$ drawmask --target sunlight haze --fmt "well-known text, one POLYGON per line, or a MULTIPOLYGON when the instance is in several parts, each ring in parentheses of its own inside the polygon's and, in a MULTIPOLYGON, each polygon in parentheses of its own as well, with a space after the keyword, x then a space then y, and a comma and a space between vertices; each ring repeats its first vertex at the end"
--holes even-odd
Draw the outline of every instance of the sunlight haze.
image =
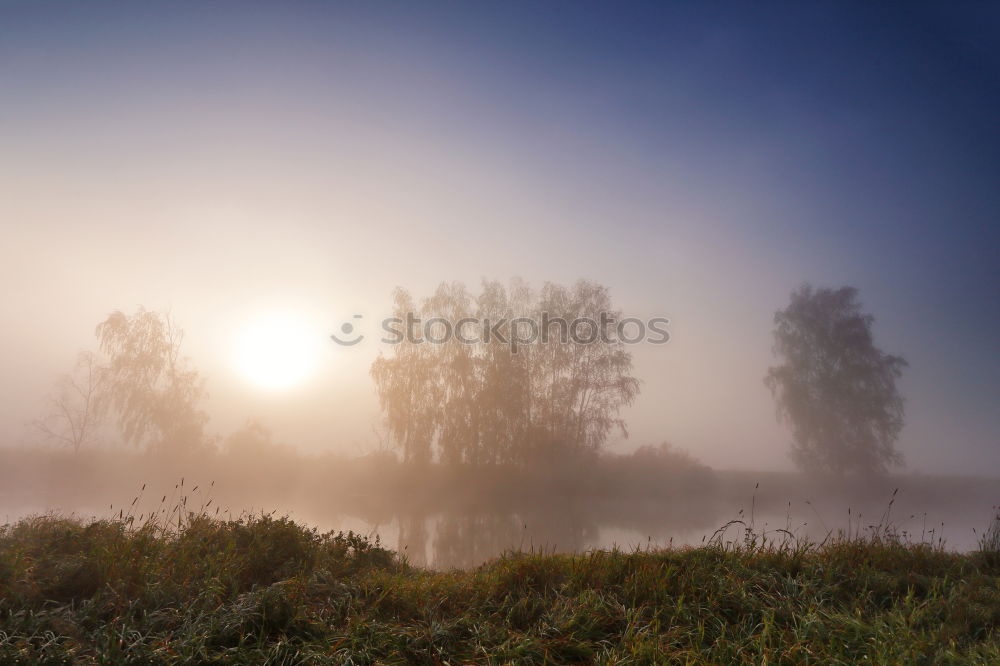
POLYGON ((578 13, 562 3, 500 12, 500 5, 416 9, 404 4, 202 4, 13 2, 0 7, 0 222, 5 230, 0 269, 4 290, 0 432, 7 443, 27 443, 38 402, 79 349, 95 349, 94 326, 114 310, 167 310, 185 332, 183 351, 207 381, 211 432, 227 433, 252 417, 267 422, 279 440, 310 451, 374 450, 379 407, 367 373, 379 350, 377 322, 391 311, 395 286, 424 297, 441 282, 521 278, 534 285, 589 279, 608 286, 616 305, 634 316, 671 319, 671 343, 632 349, 642 394, 624 411, 631 437, 609 442, 617 452, 667 440, 716 468, 788 469, 788 431, 779 425, 762 378, 771 361, 772 316, 799 284, 854 285, 874 317, 876 342, 912 363, 901 382, 908 418, 899 443, 909 470, 975 473, 998 469, 997 288, 997 45, 974 27, 987 7, 967 4, 943 21, 932 4, 890 21, 873 6, 850 13, 831 3, 756 14, 746 6, 716 17, 707 7, 637 9, 619 22, 601 20, 608 8, 578 13), (337 347, 328 337, 350 320, 369 336, 356 347, 337 347))

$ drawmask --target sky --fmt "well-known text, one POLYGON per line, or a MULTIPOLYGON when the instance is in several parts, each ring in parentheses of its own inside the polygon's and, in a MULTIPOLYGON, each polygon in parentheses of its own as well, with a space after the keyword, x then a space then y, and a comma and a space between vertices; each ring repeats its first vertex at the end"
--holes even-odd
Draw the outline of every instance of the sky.
POLYGON ((380 349, 373 339, 350 349, 326 343, 326 336, 358 313, 366 325, 389 313, 393 287, 427 296, 441 281, 522 278, 534 284, 591 279, 608 286, 616 304, 629 314, 671 318, 671 343, 633 348, 642 394, 624 413, 632 434, 609 443, 613 451, 668 440, 717 468, 787 469, 788 431, 775 421, 773 400, 761 381, 771 358, 772 317, 798 285, 855 286, 875 319, 875 343, 911 362, 900 384, 908 416, 899 444, 910 471, 984 474, 1000 468, 1000 252, 1000 6, 988 3, 423 3, 47 2, 0 2, 0 368, 0 442, 29 443, 31 422, 55 376, 69 368, 78 349, 95 348, 94 326, 113 310, 167 309, 186 332, 184 351, 207 380, 212 431, 225 436, 249 418, 260 418, 281 440, 315 451, 365 452, 375 445, 379 409, 367 368, 380 349), (248 382, 232 356, 249 323, 284 313, 306 321, 320 343, 307 378, 279 392, 248 382))

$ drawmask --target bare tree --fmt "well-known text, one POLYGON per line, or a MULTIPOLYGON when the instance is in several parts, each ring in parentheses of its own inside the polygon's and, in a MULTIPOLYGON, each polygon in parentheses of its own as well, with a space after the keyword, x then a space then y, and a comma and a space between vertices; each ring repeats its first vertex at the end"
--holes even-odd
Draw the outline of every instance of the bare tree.
POLYGON ((104 371, 93 353, 84 351, 78 355, 73 371, 59 378, 47 399, 47 407, 44 415, 33 423, 35 428, 47 439, 72 448, 75 453, 93 440, 101 424, 100 394, 104 377, 104 371))
POLYGON ((903 358, 884 353, 874 345, 872 332, 873 316, 863 313, 854 288, 818 289, 805 285, 793 293, 788 307, 775 314, 774 351, 783 362, 769 369, 764 382, 776 398, 778 418, 791 424, 794 440, 791 456, 802 469, 860 473, 885 472, 889 466, 902 464, 902 457, 894 445, 903 424, 903 400, 895 385, 907 363, 903 358))
POLYGON ((144 443, 176 450, 198 446, 204 442, 203 428, 208 419, 207 414, 198 407, 205 395, 203 381, 180 352, 183 334, 170 317, 140 308, 130 316, 116 310, 97 326, 96 333, 102 350, 109 358, 102 393, 103 405, 114 411, 125 440, 135 445, 144 443))

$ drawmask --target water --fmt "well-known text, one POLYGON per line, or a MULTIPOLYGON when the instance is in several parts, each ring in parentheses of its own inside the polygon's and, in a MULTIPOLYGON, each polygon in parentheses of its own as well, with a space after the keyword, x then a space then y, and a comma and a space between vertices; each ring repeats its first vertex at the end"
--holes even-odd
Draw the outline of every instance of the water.
POLYGON ((883 500, 831 497, 814 500, 778 500, 753 488, 745 500, 722 497, 685 500, 617 502, 596 501, 554 502, 549 505, 500 510, 482 506, 461 506, 429 510, 413 507, 376 515, 348 511, 325 515, 297 509, 292 517, 325 529, 341 529, 379 536, 383 545, 401 551, 412 564, 439 569, 475 566, 509 551, 584 552, 588 550, 618 548, 625 550, 701 545, 713 539, 721 542, 743 541, 749 528, 757 536, 775 541, 803 539, 819 542, 845 534, 866 535, 887 528, 908 541, 937 544, 953 550, 968 551, 977 548, 978 536, 994 517, 993 505, 983 499, 990 494, 989 488, 977 488, 963 496, 953 495, 945 502, 923 496, 908 498, 899 493, 893 500, 890 489, 883 500))
POLYGON ((245 512, 272 512, 324 530, 349 530, 379 537, 384 546, 400 551, 412 564, 440 569, 475 566, 509 551, 576 552, 617 547, 626 550, 700 545, 709 540, 740 541, 747 530, 776 541, 801 538, 819 542, 842 533, 863 534, 888 525, 904 538, 961 551, 975 549, 979 534, 990 525, 1000 495, 1000 479, 906 476, 868 480, 808 479, 795 474, 722 472, 640 487, 628 484, 585 486, 571 473, 558 482, 519 486, 502 476, 485 481, 462 472, 434 479, 405 473, 394 478, 381 467, 366 469, 335 463, 323 465, 274 461, 254 467, 234 466, 224 458, 198 466, 179 462, 174 468, 146 457, 91 457, 11 457, 0 469, 0 518, 9 523, 27 515, 50 512, 100 518, 147 515, 152 511, 202 511, 222 517, 236 517, 245 512))

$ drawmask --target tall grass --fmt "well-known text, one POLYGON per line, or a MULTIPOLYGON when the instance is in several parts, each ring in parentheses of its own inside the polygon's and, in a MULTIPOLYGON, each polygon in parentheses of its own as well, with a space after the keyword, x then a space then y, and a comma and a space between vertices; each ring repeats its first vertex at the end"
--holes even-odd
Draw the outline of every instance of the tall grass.
POLYGON ((739 538, 718 537, 699 548, 595 551, 579 555, 511 553, 470 571, 432 572, 415 568, 368 538, 349 533, 321 533, 269 514, 220 519, 211 505, 188 511, 184 499, 141 519, 121 508, 114 519, 87 523, 50 514, 0 528, 0 663, 430 663, 916 663, 1000 663, 1000 564, 995 557, 947 552, 936 542, 910 542, 888 529, 844 534, 817 545, 776 532, 771 538, 754 532, 745 521, 739 538))
POLYGON ((1000 508, 994 506, 994 516, 987 528, 979 537, 979 550, 982 555, 995 561, 1000 561, 1000 508))

